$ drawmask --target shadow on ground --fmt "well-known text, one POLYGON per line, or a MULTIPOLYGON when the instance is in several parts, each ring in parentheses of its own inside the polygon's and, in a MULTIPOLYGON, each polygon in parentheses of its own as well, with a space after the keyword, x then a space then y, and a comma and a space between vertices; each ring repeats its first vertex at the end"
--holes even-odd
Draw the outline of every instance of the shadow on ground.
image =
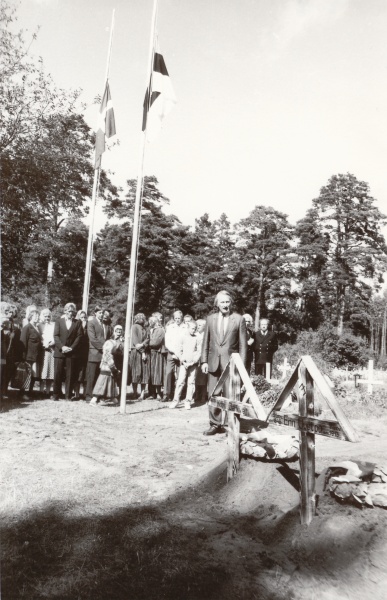
POLYGON ((248 513, 227 505, 226 493, 235 493, 238 485, 234 479, 230 487, 224 485, 224 472, 218 468, 197 488, 156 505, 132 506, 108 515, 87 515, 87 507, 83 507, 85 516, 75 517, 64 513, 62 506, 52 504, 17 521, 4 526, 2 532, 2 593, 7 600, 34 600, 45 598, 60 600, 248 600, 279 600, 305 598, 297 589, 307 588, 326 577, 339 581, 379 542, 376 532, 377 515, 372 516, 375 523, 362 519, 362 512, 343 509, 337 517, 337 507, 330 498, 322 506, 321 511, 308 528, 300 525, 297 508, 281 512, 276 504, 256 501, 256 508, 248 513))

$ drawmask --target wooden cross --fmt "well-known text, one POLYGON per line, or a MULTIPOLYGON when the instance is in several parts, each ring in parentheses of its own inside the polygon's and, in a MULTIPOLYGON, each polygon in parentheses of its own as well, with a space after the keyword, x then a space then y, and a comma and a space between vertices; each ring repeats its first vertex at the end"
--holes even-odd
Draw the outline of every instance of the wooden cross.
POLYGON ((374 370, 373 366, 374 362, 371 358, 368 362, 368 379, 360 379, 359 378, 358 383, 367 383, 368 385, 367 390, 368 394, 372 394, 373 389, 372 388, 373 385, 377 385, 385 383, 383 381, 374 379, 374 370))
POLYGON ((271 419, 276 423, 295 428, 300 431, 300 485, 301 507, 301 523, 306 524, 310 523, 315 513, 316 500, 315 487, 315 438, 316 434, 354 442, 358 441, 355 431, 342 411, 331 389, 324 376, 319 370, 310 356, 303 356, 299 362, 267 417, 267 420, 271 419), (319 419, 314 416, 314 396, 316 386, 336 418, 336 421, 319 419), (299 389, 299 413, 290 415, 279 412, 297 382, 299 389))
POLYGON ((251 424, 267 427, 269 420, 299 430, 300 434, 300 489, 301 523, 309 525, 315 513, 316 498, 315 489, 315 434, 353 442, 358 441, 354 430, 342 411, 328 383, 310 356, 302 356, 271 410, 267 415, 252 384, 239 354, 232 354, 230 362, 220 377, 214 392, 220 389, 220 385, 229 377, 228 398, 211 395, 208 405, 221 408, 228 412, 228 461, 227 480, 233 478, 239 468, 240 456, 240 417, 249 418, 251 424), (324 420, 314 417, 314 393, 316 387, 338 420, 324 420), (296 384, 298 384, 299 408, 298 414, 285 414, 280 411, 296 384), (241 378, 245 388, 244 396, 241 402, 241 378))
POLYGON ((282 372, 282 376, 281 378, 282 380, 286 379, 287 375, 288 372, 292 371, 292 368, 288 361, 286 356, 284 359, 283 365, 278 366, 278 370, 282 372))

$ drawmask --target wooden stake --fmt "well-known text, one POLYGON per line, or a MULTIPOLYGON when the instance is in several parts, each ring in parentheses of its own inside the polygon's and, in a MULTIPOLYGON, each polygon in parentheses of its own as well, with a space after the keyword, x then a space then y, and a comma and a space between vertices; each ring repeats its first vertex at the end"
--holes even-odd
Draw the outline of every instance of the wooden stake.
MULTIPOLYGON (((315 513, 315 434, 302 431, 300 433, 300 487, 301 509, 301 524, 309 524, 312 520, 315 513)), ((302 417, 314 417, 314 397, 313 380, 303 363, 301 362, 299 369, 300 392, 299 403, 299 415, 302 417)))
MULTIPOLYGON (((233 478, 239 468, 240 458, 240 441, 239 437, 240 431, 240 417, 232 411, 228 411, 228 458, 227 481, 233 478)), ((233 357, 231 357, 230 365, 229 386, 229 399, 233 401, 240 402, 240 378, 233 357)))
POLYGON ((265 372, 266 374, 266 380, 269 381, 270 381, 271 375, 271 364, 268 362, 266 362, 266 368, 265 372))

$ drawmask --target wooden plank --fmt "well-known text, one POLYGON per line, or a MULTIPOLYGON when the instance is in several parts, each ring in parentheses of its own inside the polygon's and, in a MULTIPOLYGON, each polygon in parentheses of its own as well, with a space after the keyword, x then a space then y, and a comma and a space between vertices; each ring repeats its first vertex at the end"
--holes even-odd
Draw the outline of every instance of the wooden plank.
MULTIPOLYGON (((315 442, 315 434, 302 430, 300 432, 300 475, 301 523, 308 525, 312 520, 315 513, 315 456, 314 452, 315 442)), ((302 361, 299 366, 299 416, 305 418, 314 415, 314 403, 313 380, 302 361)))
POLYGON ((316 418, 305 417, 295 414, 286 414, 278 412, 273 412, 270 417, 270 422, 280 425, 291 427, 297 430, 308 432, 345 441, 352 441, 347 439, 345 434, 337 421, 327 420, 323 420, 316 418))
POLYGON ((271 377, 271 363, 267 362, 265 368, 265 377, 267 381, 270 381, 271 377))
MULTIPOLYGON (((240 442, 239 438, 240 430, 240 423, 238 414, 229 409, 228 412, 228 457, 227 480, 228 481, 233 478, 239 469, 240 457, 240 442)), ((229 388, 229 397, 234 403, 242 405, 240 402, 240 394, 241 387, 240 378, 233 357, 231 357, 230 365, 229 388)))
POLYGON ((358 438, 355 431, 340 407, 333 393, 311 357, 309 356, 303 356, 301 360, 314 381, 314 383, 332 411, 345 434, 347 440, 353 442, 358 442, 358 438))
POLYGON ((266 420, 266 411, 259 399, 245 367, 241 358, 238 353, 233 353, 231 356, 235 363, 237 369, 247 392, 248 392, 249 398, 256 412, 256 418, 262 420, 266 420))
POLYGON ((245 390, 242 400, 243 405, 244 404, 248 401, 249 397, 249 395, 247 391, 245 390))
MULTIPOLYGON (((211 397, 207 404, 210 406, 217 407, 227 411, 230 411, 236 414, 238 414, 251 419, 257 420, 256 412, 253 406, 245 403, 240 402, 236 402, 232 400, 219 396, 211 397)), ((259 422, 266 421, 266 415, 264 419, 259 422)))
MULTIPOLYGON (((315 480, 316 476, 315 469, 315 434, 308 432, 307 436, 308 445, 307 449, 308 467, 308 491, 310 511, 312 514, 312 518, 316 513, 316 503, 315 480)), ((308 371, 305 368, 306 384, 306 400, 307 418, 314 418, 314 383, 308 371)))
POLYGON ((211 397, 217 392, 221 392, 222 390, 223 385, 227 379, 229 375, 229 373, 230 363, 228 363, 224 370, 221 374, 214 388, 209 396, 210 397, 211 397))
POLYGON ((267 421, 274 410, 275 411, 280 410, 296 384, 298 380, 298 369, 300 362, 300 360, 297 365, 289 379, 285 385, 273 407, 270 410, 267 416, 267 421))

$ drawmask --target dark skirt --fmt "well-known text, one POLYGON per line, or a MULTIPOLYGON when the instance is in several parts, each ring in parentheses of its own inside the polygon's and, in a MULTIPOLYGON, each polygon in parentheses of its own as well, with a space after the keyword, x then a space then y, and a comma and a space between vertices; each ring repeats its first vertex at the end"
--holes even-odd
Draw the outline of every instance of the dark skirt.
POLYGON ((119 394, 119 390, 117 384, 113 375, 105 373, 100 373, 97 380, 93 390, 93 396, 106 398, 107 399, 112 399, 117 398, 119 394))
POLYGON ((164 375, 164 362, 163 355, 159 352, 155 350, 151 350, 150 363, 150 382, 152 385, 159 386, 163 385, 164 375))
POLYGON ((150 375, 149 370, 149 357, 147 354, 147 360, 143 361, 142 357, 142 353, 133 348, 130 353, 130 362, 131 382, 134 384, 148 384, 150 375))

